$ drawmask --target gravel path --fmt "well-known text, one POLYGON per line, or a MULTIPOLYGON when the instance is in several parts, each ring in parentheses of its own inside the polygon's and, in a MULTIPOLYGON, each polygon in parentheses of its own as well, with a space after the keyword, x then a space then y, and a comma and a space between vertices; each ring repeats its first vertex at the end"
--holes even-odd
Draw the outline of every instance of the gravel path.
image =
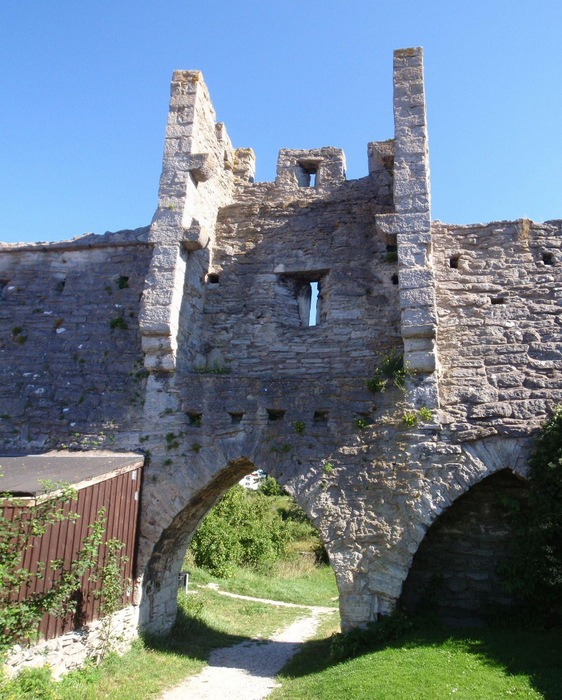
POLYGON ((334 608, 315 606, 306 606, 245 596, 219 591, 223 595, 275 605, 301 608, 309 612, 308 616, 300 618, 284 629, 276 633, 268 640, 249 640, 231 647, 218 649, 211 653, 208 666, 199 674, 191 678, 160 696, 161 700, 222 700, 226 697, 230 700, 259 700, 267 696, 279 685, 275 680, 276 675, 296 652, 299 644, 313 636, 317 629, 322 615, 335 612, 334 608))

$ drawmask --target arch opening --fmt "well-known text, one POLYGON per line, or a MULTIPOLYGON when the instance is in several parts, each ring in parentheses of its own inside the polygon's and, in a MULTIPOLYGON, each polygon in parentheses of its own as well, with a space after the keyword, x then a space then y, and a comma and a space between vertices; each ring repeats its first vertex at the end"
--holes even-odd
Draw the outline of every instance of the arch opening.
MULTIPOLYGON (((216 475, 214 479, 181 510, 159 540, 145 570, 144 581, 144 594, 141 601, 141 626, 144 630, 161 634, 171 630, 176 617, 178 591, 185 590, 186 571, 192 584, 214 577, 223 588, 259 597, 272 598, 277 579, 285 579, 289 585, 297 578, 314 578, 313 573, 321 567, 318 583, 321 589, 308 604, 337 604, 338 593, 335 575, 329 564, 328 556, 315 527, 293 497, 271 476, 267 477, 246 458, 233 461, 216 475), (237 591, 232 578, 244 578, 244 586, 255 579, 256 591, 237 591), (267 584, 269 593, 261 590, 267 584)), ((314 588, 314 581, 309 584, 310 591, 314 588)), ((278 582, 278 589, 283 590, 283 584, 278 582)))
POLYGON ((407 578, 403 586, 399 604, 401 608, 411 612, 422 609, 434 612, 448 626, 481 626, 500 612, 502 608, 514 602, 504 589, 497 568, 513 554, 514 534, 509 515, 511 505, 527 497, 527 483, 508 469, 502 469, 473 486, 438 517, 428 530, 415 555, 407 578))

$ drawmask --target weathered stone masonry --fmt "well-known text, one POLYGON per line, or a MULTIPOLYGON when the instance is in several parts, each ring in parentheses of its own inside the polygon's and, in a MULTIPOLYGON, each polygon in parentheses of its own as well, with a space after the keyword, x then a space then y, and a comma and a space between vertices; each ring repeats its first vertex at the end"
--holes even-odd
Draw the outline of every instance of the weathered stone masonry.
MULTIPOLYGON (((142 627, 166 632, 175 617, 177 579, 185 549, 200 520, 224 491, 257 466, 279 479, 312 517, 327 547, 338 581, 343 626, 361 625, 391 610, 398 600, 414 556, 429 527, 461 495, 488 476, 506 469, 524 477, 530 437, 561 396, 562 347, 559 320, 561 222, 507 222, 461 227, 431 222, 428 152, 421 48, 394 52, 395 139, 368 144, 369 175, 359 180, 345 180, 345 154, 338 148, 280 151, 275 183, 254 183, 254 157, 250 149, 233 149, 223 124, 217 122, 200 72, 174 73, 158 207, 150 229, 40 246, 4 246, 0 251, 2 368, 2 424, 4 449, 40 451, 52 443, 143 450, 151 457, 145 473, 139 556, 139 601, 142 627), (365 384, 380 362, 379 352, 398 347, 414 373, 405 390, 371 394, 365 384), (432 411, 432 420, 409 428, 401 417, 425 406, 432 411), (318 324, 309 326, 310 283, 319 284, 318 324), (74 271, 60 291, 57 281, 67 268, 74 271)), ((476 577, 483 600, 488 592, 485 570, 476 577)), ((503 488, 500 477, 486 492, 503 488)))

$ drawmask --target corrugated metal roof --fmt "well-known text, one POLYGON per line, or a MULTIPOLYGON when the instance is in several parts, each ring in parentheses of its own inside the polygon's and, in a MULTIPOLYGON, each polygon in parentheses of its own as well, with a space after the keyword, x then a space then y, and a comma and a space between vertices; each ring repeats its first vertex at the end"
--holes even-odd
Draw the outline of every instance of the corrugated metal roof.
POLYGON ((8 493, 20 496, 36 496, 45 492, 39 480, 50 480, 54 482, 65 482, 71 484, 76 488, 83 488, 92 484, 112 477, 119 473, 142 467, 145 456, 133 453, 119 453, 107 451, 75 452, 59 451, 35 455, 13 456, 0 457, 0 493, 8 493))

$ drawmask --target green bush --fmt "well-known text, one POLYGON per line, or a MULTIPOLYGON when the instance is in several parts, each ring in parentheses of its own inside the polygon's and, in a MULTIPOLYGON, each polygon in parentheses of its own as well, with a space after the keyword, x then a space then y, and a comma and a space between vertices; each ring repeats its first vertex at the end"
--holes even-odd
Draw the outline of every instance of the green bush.
POLYGON ((55 700, 60 697, 56 692, 56 685, 52 678, 50 669, 47 665, 40 668, 30 668, 22 669, 17 676, 10 680, 0 678, 0 697, 12 700, 22 700, 25 698, 32 698, 40 700, 55 700))
POLYGON ((383 645, 402 636, 415 625, 413 621, 403 613, 394 611, 391 615, 381 617, 378 622, 369 624, 366 628, 355 628, 346 633, 335 634, 332 638, 330 649, 330 655, 333 660, 339 661, 354 657, 383 645))
POLYGON ((228 491, 222 499, 207 515, 192 540, 191 549, 196 565, 206 569, 215 575, 224 578, 231 576, 235 566, 246 565, 268 564, 280 559, 285 552, 288 538, 286 529, 279 514, 269 506, 268 499, 263 494, 250 492, 237 485, 228 491))
POLYGON ((262 494, 266 496, 279 496, 284 494, 282 486, 278 483, 276 479, 268 475, 260 485, 258 491, 262 494))
POLYGON ((536 440, 529 462, 529 497, 512 511, 517 537, 515 558, 503 565, 500 571, 507 589, 524 603, 524 608, 533 615, 537 623, 559 626, 562 622, 562 406, 557 406, 551 417, 543 426, 536 440))
POLYGON ((403 354, 399 348, 393 348, 388 351, 380 354, 379 366, 375 370, 374 376, 366 381, 366 385, 369 390, 374 393, 384 393, 389 386, 393 386, 399 389, 403 390, 405 386, 405 382, 407 378, 414 375, 414 371, 409 368, 404 366, 403 354))

